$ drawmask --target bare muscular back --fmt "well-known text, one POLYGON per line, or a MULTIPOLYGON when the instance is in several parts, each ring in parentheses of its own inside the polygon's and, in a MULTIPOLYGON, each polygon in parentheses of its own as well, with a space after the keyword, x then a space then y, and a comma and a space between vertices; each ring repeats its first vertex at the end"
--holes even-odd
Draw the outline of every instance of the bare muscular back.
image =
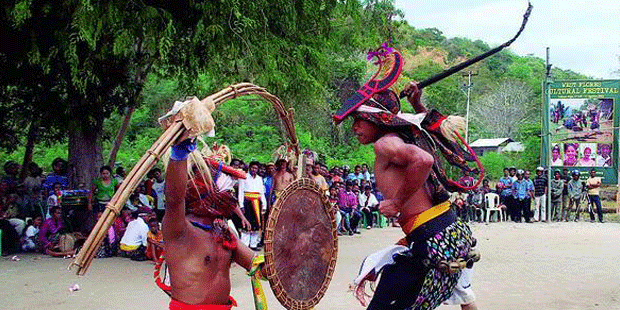
POLYGON ((228 304, 230 292, 230 268, 232 260, 232 252, 224 248, 214 240, 212 233, 193 226, 188 222, 188 234, 178 240, 166 241, 165 245, 166 261, 171 275, 172 298, 187 304, 199 304, 203 305, 216 304, 228 304))
POLYGON ((386 199, 386 201, 393 201, 398 209, 400 213, 399 221, 401 222, 416 214, 418 214, 432 207, 432 202, 431 197, 426 187, 426 181, 429 175, 433 161, 432 155, 412 144, 407 144, 399 137, 395 134, 389 133, 377 140, 374 145, 376 154, 375 171, 377 182, 377 186, 386 199))

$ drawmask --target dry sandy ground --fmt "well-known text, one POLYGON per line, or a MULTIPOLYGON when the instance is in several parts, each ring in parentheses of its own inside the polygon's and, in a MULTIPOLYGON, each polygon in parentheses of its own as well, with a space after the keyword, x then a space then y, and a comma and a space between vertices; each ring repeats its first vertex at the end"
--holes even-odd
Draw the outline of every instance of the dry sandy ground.
MULTIPOLYGON (((525 224, 505 223, 473 224, 472 228, 479 242, 483 260, 475 266, 474 284, 479 309, 620 309, 620 224, 614 223, 583 223, 525 224)), ((147 262, 135 262, 121 258, 99 259, 95 261, 86 276, 80 278, 65 268, 71 261, 34 255, 19 255, 21 261, 12 261, 7 258, 0 259, 0 277, 2 285, 0 292, 0 309, 167 309, 168 297, 155 286, 152 278, 153 265, 147 262), (77 282, 82 289, 76 292, 69 292, 68 287, 77 282)), ((333 280, 326 295, 315 309, 363 309, 348 290, 348 284, 355 276, 360 262, 368 254, 394 242, 401 236, 400 230, 393 228, 363 230, 363 234, 351 237, 341 237, 338 261, 333 280)), ((236 266, 232 270, 232 294, 240 304, 239 309, 253 309, 250 284, 240 267, 236 266)), ((266 284, 270 309, 282 309, 266 284)), ((456 306, 441 306, 441 310, 460 309, 456 306)))

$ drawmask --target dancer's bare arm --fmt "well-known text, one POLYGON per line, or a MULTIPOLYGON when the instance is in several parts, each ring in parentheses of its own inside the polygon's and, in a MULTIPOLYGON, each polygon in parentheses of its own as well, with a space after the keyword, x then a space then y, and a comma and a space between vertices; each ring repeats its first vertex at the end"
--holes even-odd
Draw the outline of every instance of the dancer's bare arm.
POLYGON ((187 225, 185 217, 185 202, 187 175, 187 164, 186 160, 177 161, 175 160, 170 160, 166 172, 166 186, 165 190, 166 200, 166 207, 162 225, 162 229, 165 240, 169 240, 178 239, 184 235, 187 230, 187 225))

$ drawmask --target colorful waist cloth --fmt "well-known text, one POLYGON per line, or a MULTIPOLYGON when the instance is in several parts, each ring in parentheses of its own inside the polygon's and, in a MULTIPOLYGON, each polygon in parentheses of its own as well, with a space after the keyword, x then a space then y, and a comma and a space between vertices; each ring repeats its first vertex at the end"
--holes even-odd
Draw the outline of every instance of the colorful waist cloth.
POLYGON ((438 216, 444 213, 450 209, 450 201, 446 201, 431 208, 413 216, 405 220, 401 225, 403 232, 408 235, 421 225, 438 216))
POLYGON ((261 193, 255 192, 245 192, 244 195, 245 200, 246 200, 244 204, 245 208, 245 215, 252 227, 252 231, 256 231, 260 230, 263 226, 261 214, 261 193))
POLYGON ((459 278, 460 273, 447 273, 440 271, 437 267, 441 261, 454 261, 459 258, 465 258, 470 251, 473 240, 469 227, 463 223, 457 220, 453 211, 443 211, 443 206, 423 215, 426 211, 416 217, 426 216, 426 221, 418 220, 418 226, 410 225, 413 229, 404 239, 406 246, 393 246, 379 258, 373 259, 382 263, 375 266, 375 275, 356 280, 358 300, 364 291, 365 281, 372 281, 377 278, 378 273, 383 272, 368 309, 434 309, 451 296, 459 278), (438 214, 432 218, 430 213, 438 214))
POLYGON ((141 245, 128 245, 120 243, 120 248, 123 252, 124 251, 128 252, 137 250, 140 246, 141 245))
POLYGON ((171 300, 169 306, 169 310, 229 310, 233 307, 237 307, 237 303, 232 296, 229 296, 229 305, 191 305, 172 299, 171 300))

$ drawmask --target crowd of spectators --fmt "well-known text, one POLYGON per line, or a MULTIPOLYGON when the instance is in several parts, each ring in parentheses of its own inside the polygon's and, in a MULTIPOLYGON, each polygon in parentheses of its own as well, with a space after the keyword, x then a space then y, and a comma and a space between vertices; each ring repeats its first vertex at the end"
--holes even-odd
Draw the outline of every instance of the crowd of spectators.
MULTIPOLYGON (((2 254, 7 255, 19 251, 44 253, 56 256, 72 255, 90 231, 125 177, 124 168, 118 167, 113 174, 111 167, 101 167, 99 176, 93 180, 91 190, 70 189, 66 171, 66 161, 57 157, 51 164, 51 172, 46 175, 36 163, 28 165, 28 176, 21 180, 18 176, 21 167, 14 160, 4 163, 4 175, 0 181, 0 229, 2 233, 2 254)), ((536 171, 536 176, 532 179, 529 171, 513 168, 504 168, 504 175, 492 189, 486 178, 481 185, 465 193, 454 193, 451 200, 452 206, 460 218, 466 221, 484 221, 486 194, 498 194, 500 207, 507 213, 512 221, 578 221, 581 210, 587 210, 591 221, 595 220, 594 212, 598 213, 598 221, 604 222, 599 195, 601 180, 593 169, 587 181, 581 181, 579 171, 556 170, 549 189, 545 170, 540 166, 536 171), (546 195, 551 195, 550 215, 546 217, 546 195)), ((165 210, 165 178, 160 168, 153 168, 134 191, 106 235, 97 257, 124 256, 137 260, 157 259, 163 249, 160 226, 165 210)), ((367 164, 355 165, 352 170, 348 165, 328 167, 320 162, 308 161, 305 167, 306 178, 312 178, 326 195, 336 215, 339 235, 349 236, 361 233, 363 228, 368 229, 390 225, 399 226, 394 219, 387 219, 377 211, 383 196, 377 189, 375 179, 367 164)), ((296 168, 281 159, 276 164, 253 162, 249 165, 239 159, 233 159, 230 166, 248 172, 254 164, 252 190, 260 193, 263 202, 261 220, 264 223, 279 193, 295 179, 296 168)), ((246 207, 243 194, 251 185, 237 182, 234 187, 238 194, 241 211, 246 207)), ((230 218, 242 237, 247 219, 235 214, 230 218)), ((476 179, 465 172, 458 182, 465 187, 473 187, 476 179)), ((253 241, 241 239, 256 250, 261 249, 263 236, 255 235, 253 241)))
MULTIPOLYGON (((456 194, 453 199, 453 205, 462 219, 477 221, 483 221, 486 210, 486 200, 493 198, 487 194, 497 194, 499 198, 499 207, 514 222, 525 222, 568 221, 572 220, 579 221, 580 215, 583 211, 588 211, 591 223, 595 221, 595 212, 598 213, 598 222, 604 222, 600 197, 601 178, 596 176, 596 169, 590 170, 588 178, 583 182, 580 170, 570 171, 566 169, 553 171, 553 178, 549 184, 547 178, 547 171, 542 167, 536 168, 536 174, 532 179, 530 171, 510 167, 503 170, 504 176, 499 179, 494 189, 489 186, 489 181, 485 179, 481 187, 469 191, 466 195, 456 194), (550 195, 551 206, 547 208, 547 195, 550 195), (551 213, 546 215, 548 209, 551 213)), ((466 173, 458 182, 465 186, 471 186, 474 180, 466 173)))
MULTIPOLYGON (((51 164, 51 171, 47 174, 34 162, 28 166, 29 175, 21 181, 19 177, 20 165, 13 161, 6 162, 0 185, 0 229, 2 233, 2 254, 7 255, 18 252, 40 252, 55 256, 69 256, 73 255, 104 211, 106 205, 114 195, 125 176, 124 168, 118 167, 114 170, 108 166, 102 166, 90 189, 72 189, 66 173, 67 161, 57 157, 51 164)), ((118 217, 105 235, 96 257, 125 256, 136 260, 157 259, 163 249, 163 243, 160 226, 165 210, 165 178, 160 168, 153 168, 130 196, 118 217)), ((324 164, 311 162, 306 167, 306 177, 314 179, 328 197, 337 217, 339 235, 352 235, 361 233, 360 228, 370 229, 381 224, 387 225, 388 220, 379 215, 378 206, 383 197, 377 190, 374 176, 369 170, 367 164, 357 165, 352 169, 348 166, 335 166, 330 169, 324 164)), ((279 192, 295 179, 296 168, 281 159, 276 164, 255 162, 262 192, 264 196, 263 217, 264 222, 279 192)), ((248 172, 250 166, 240 159, 232 159, 231 166, 248 172)), ((232 220, 240 233, 244 227, 239 217, 234 214, 232 220)), ((262 240, 252 247, 257 251, 262 245, 262 240)), ((234 187, 239 193, 239 182, 234 187)))

